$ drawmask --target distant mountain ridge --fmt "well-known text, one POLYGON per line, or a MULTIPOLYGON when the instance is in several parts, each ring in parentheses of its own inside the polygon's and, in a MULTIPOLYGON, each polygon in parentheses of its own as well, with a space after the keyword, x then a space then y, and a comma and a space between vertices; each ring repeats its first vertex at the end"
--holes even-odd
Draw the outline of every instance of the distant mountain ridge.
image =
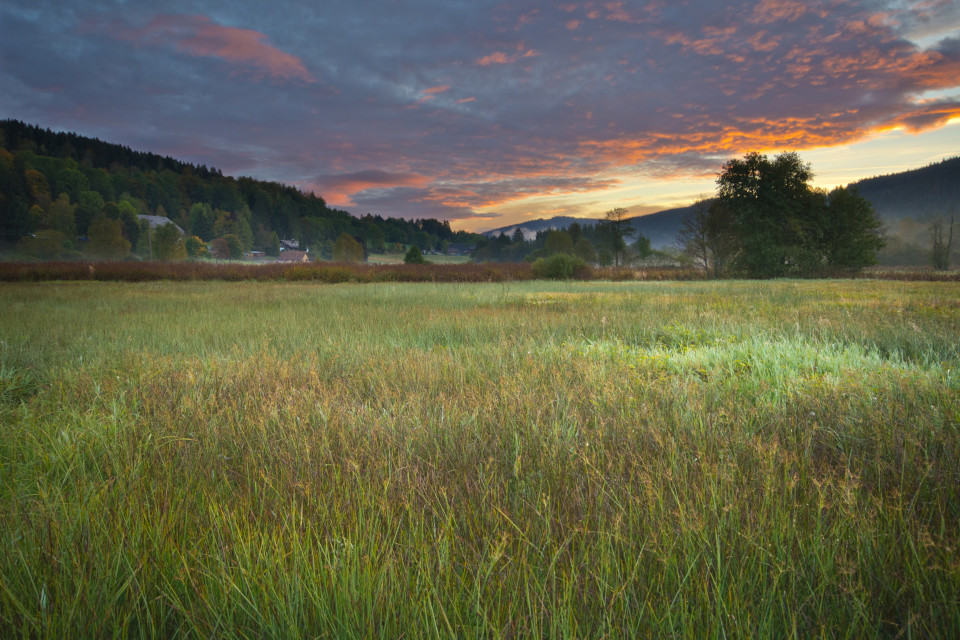
MULTIPOLYGON (((946 214, 953 206, 960 216, 960 155, 913 170, 863 179, 847 185, 857 188, 860 194, 870 202, 883 222, 893 227, 905 220, 926 221, 939 214, 946 214)), ((630 218, 634 229, 651 240, 653 248, 662 248, 673 245, 684 216, 692 209, 691 205, 630 218)), ((584 225, 595 225, 600 218, 575 218, 567 216, 559 216, 554 218, 533 220, 488 231, 482 234, 493 238, 502 233, 510 235, 519 227, 530 238, 540 231, 565 228, 574 222, 584 225)))
MULTIPOLYGON (((651 245, 655 248, 662 248, 672 244, 684 217, 691 210, 691 206, 669 209, 650 214, 630 218, 633 230, 651 239, 651 245)), ((548 230, 568 228, 572 223, 578 223, 584 226, 592 226, 600 222, 600 218, 578 218, 566 216, 559 216, 551 218, 530 220, 520 224, 507 226, 487 231, 482 234, 488 237, 495 237, 503 233, 511 235, 520 227, 527 239, 531 239, 539 232, 548 230)))

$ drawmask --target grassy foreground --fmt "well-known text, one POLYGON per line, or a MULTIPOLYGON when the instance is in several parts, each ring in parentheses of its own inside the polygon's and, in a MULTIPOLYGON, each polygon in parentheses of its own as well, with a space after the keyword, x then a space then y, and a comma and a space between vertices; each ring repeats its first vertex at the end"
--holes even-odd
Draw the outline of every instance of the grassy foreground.
POLYGON ((0 285, 0 637, 719 637, 960 637, 960 284, 822 280, 817 282, 412 284, 178 283, 45 283, 0 285))

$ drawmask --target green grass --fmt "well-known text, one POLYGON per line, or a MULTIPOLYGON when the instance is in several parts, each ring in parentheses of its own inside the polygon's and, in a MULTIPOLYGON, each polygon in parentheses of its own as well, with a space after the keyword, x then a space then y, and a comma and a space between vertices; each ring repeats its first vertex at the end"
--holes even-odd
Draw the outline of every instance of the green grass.
POLYGON ((819 282, 406 284, 329 285, 249 282, 4 284, 0 293, 0 637, 684 637, 957 637, 960 628, 960 284, 862 281, 819 282))

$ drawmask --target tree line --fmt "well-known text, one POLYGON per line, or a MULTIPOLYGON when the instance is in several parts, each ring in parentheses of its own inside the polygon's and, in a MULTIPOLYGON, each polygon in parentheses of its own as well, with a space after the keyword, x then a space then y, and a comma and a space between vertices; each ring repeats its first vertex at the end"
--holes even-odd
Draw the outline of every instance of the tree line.
POLYGON ((143 256, 187 255, 191 236, 208 246, 215 241, 228 252, 258 250, 276 254, 280 239, 294 240, 320 256, 332 259, 337 241, 345 235, 352 238, 367 252, 399 251, 413 243, 425 251, 442 249, 445 243, 471 243, 477 237, 472 233, 452 231, 448 222, 429 219, 408 220, 369 214, 359 217, 327 205, 322 197, 279 183, 225 176, 218 170, 69 133, 54 132, 14 120, 0 122, 0 238, 8 247, 29 236, 34 247, 68 256, 84 252, 115 256, 131 250, 143 256), (170 230, 158 232, 138 218, 146 214, 167 217, 187 235, 172 248, 163 245, 170 230))
POLYGON ((598 223, 583 223, 575 222, 561 229, 550 229, 537 231, 535 237, 528 240, 522 229, 518 228, 510 235, 503 233, 491 238, 485 237, 478 241, 473 256, 477 262, 532 262, 560 254, 573 257, 587 264, 597 264, 601 266, 618 266, 656 256, 666 258, 665 254, 652 250, 649 238, 636 232, 631 225, 625 208, 616 208, 606 212, 598 223))

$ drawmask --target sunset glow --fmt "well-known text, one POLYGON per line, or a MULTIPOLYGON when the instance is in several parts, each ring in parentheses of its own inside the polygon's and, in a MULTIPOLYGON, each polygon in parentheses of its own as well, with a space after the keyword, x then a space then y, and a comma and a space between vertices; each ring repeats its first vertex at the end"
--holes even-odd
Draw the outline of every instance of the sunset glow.
POLYGON ((279 181, 321 194, 332 205, 359 214, 450 219, 455 228, 481 230, 552 215, 597 216, 619 205, 637 215, 684 204, 713 190, 715 174, 726 159, 751 151, 797 150, 813 167, 819 187, 928 164, 960 152, 960 5, 950 0, 810 2, 788 0, 593 2, 546 5, 528 1, 455 5, 446 2, 281 4, 196 2, 129 3, 17 1, 0 6, 0 115, 221 168, 224 173, 279 181))

